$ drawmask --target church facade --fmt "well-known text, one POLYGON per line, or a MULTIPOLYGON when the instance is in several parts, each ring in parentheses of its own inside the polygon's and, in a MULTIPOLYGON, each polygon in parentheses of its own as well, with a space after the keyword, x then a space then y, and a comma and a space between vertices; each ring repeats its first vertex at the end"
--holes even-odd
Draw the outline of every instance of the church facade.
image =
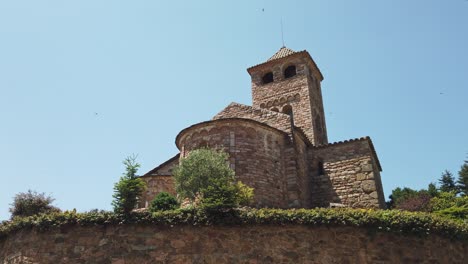
POLYGON ((251 77, 253 106, 232 103, 208 121, 195 124, 182 130, 176 137, 176 144, 180 152, 169 160, 140 177, 147 183, 147 190, 139 207, 147 207, 150 202, 159 192, 164 191, 175 194, 172 170, 178 163, 180 158, 186 157, 190 151, 201 147, 222 148, 229 154, 231 168, 236 172, 236 178, 254 189, 254 206, 259 207, 292 208, 305 208, 339 206, 359 208, 385 208, 385 203, 380 174, 382 170, 371 139, 366 137, 331 143, 328 142, 326 123, 321 90, 322 74, 307 50, 297 52, 283 47, 265 62, 246 69, 251 77))

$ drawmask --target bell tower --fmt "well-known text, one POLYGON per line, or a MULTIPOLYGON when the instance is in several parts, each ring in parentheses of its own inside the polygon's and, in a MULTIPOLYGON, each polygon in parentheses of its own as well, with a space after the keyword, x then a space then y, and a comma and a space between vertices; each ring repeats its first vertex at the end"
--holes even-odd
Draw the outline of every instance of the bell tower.
POLYGON ((322 74, 308 52, 304 50, 296 52, 284 46, 265 62, 249 68, 247 70, 251 77, 252 89, 253 106, 291 115, 294 125, 302 129, 314 146, 327 144, 328 142, 321 88, 322 74))

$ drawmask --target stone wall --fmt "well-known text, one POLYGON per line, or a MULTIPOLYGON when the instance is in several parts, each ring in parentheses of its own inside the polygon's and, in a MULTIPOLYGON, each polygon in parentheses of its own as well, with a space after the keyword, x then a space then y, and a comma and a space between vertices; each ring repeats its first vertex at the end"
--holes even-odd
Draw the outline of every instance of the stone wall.
POLYGON ((292 225, 211 226, 207 227, 193 226, 118 225, 120 226, 92 226, 88 227, 70 226, 43 232, 32 230, 23 230, 11 235, 5 240, 0 240, 0 263, 8 264, 17 263, 55 263, 141 264, 150 263, 357 263, 361 264, 372 263, 464 263, 468 257, 468 242, 452 241, 436 236, 424 238, 383 233, 369 233, 365 229, 346 227, 327 228, 292 225))
POLYGON ((236 103, 232 103, 224 109, 215 116, 214 115, 213 120, 221 119, 226 118, 244 118, 254 120, 259 122, 264 123, 279 130, 283 131, 287 133, 291 133, 291 120, 290 116, 285 114, 272 111, 266 109, 256 108, 249 106, 236 103))
POLYGON ((311 159, 311 164, 316 164, 320 161, 323 165, 323 174, 312 175, 312 202, 313 206, 328 206, 329 203, 340 203, 350 207, 361 208, 385 208, 384 195, 380 175, 380 166, 373 150, 372 144, 368 138, 363 139, 327 145, 322 147, 314 148, 310 149, 311 159))
POLYGON ((162 192, 167 192, 175 196, 176 196, 173 176, 169 175, 151 175, 147 176, 140 177, 146 183, 147 187, 137 208, 145 208, 149 206, 151 202, 155 197, 158 194, 162 192))
POLYGON ((302 128, 311 142, 315 145, 327 144, 327 138, 320 87, 320 80, 312 72, 310 68, 312 63, 310 57, 291 56, 291 57, 271 62, 261 68, 249 70, 252 78, 252 94, 253 106, 258 108, 275 109, 276 111, 285 112, 285 107, 292 107, 294 123, 297 126, 302 128), (287 67, 295 64, 296 70, 296 75, 292 77, 285 79, 283 72, 287 67), (274 77, 274 81, 266 84, 262 83, 262 76, 268 72, 272 72, 274 77), (319 118, 320 127, 314 127, 314 120, 319 118))
POLYGON ((285 148, 291 145, 287 134, 271 127, 251 120, 243 119, 221 119, 198 124, 183 130, 177 137, 177 145, 181 151, 181 157, 187 156, 190 151, 202 147, 206 147, 222 149, 228 153, 230 157, 230 165, 236 174, 236 178, 249 186, 254 188, 254 196, 255 206, 260 207, 279 207, 283 208, 287 207, 288 196, 285 176, 285 165, 286 157, 285 148))

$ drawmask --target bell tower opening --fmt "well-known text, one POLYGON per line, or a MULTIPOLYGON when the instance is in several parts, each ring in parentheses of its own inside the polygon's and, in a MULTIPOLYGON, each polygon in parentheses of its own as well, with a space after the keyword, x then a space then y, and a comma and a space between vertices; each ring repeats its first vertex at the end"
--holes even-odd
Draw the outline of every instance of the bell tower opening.
POLYGON ((294 118, 294 125, 301 128, 309 139, 314 145, 320 145, 328 143, 325 121, 325 116, 320 83, 323 79, 321 72, 310 55, 307 51, 301 51, 297 52, 284 46, 265 62, 247 69, 252 79, 252 89, 253 107, 265 108, 287 114, 294 118))
POLYGON ((292 66, 288 66, 285 70, 284 73, 284 77, 285 79, 290 78, 296 75, 296 67, 294 65, 290 65, 292 66))

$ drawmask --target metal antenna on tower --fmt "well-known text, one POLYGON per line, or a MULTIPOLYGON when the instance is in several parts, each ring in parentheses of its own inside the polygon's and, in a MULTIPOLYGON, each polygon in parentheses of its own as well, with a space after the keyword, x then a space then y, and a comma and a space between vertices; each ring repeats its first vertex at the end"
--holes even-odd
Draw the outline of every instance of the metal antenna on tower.
POLYGON ((282 17, 281 19, 281 32, 282 42, 282 46, 285 47, 284 40, 283 26, 282 17))

